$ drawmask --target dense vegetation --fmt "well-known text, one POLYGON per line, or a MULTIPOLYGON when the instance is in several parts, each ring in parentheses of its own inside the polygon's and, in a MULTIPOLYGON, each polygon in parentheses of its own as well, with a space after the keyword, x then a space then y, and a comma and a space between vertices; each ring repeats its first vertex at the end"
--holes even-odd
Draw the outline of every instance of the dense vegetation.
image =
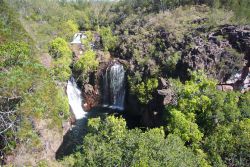
POLYGON ((128 130, 123 119, 111 116, 102 121, 98 118, 89 120, 89 127, 88 134, 86 135, 80 152, 76 152, 75 154, 64 159, 63 163, 72 166, 101 166, 105 163, 105 166, 123 166, 123 165, 136 166, 223 166, 232 164, 236 166, 248 166, 249 162, 249 147, 250 143, 249 138, 250 123, 249 116, 250 106, 248 105, 250 101, 249 97, 249 93, 243 94, 235 92, 222 92, 217 90, 215 81, 206 77, 202 72, 192 73, 192 79, 184 84, 175 80, 172 81, 175 86, 178 100, 177 105, 172 105, 166 106, 165 113, 165 119, 166 123, 165 128, 157 128, 144 131, 137 129, 128 130))
POLYGON ((66 119, 69 115, 69 108, 68 103, 62 88, 57 86, 53 80, 49 70, 47 69, 39 63, 35 48, 32 44, 33 42, 29 36, 22 27, 15 12, 4 2, 0 1, 0 13, 1 17, 0 24, 0 34, 1 38, 0 45, 0 61, 1 59, 0 68, 0 116, 1 120, 0 127, 0 153, 1 157, 4 153, 8 153, 14 149, 18 144, 26 144, 28 150, 35 149, 41 147, 38 133, 34 127, 34 122, 40 119, 47 119, 47 128, 54 127, 61 127, 61 114, 66 119))
POLYGON ((99 118, 89 120, 89 133, 84 137, 83 152, 79 152, 72 156, 65 159, 63 163, 64 163, 70 166, 139 166, 199 166, 203 163, 202 157, 196 157, 192 151, 184 146, 184 142, 176 135, 168 135, 166 139, 163 128, 151 129, 145 132, 139 129, 128 130, 126 127, 126 123, 124 119, 113 117, 115 116, 110 116, 103 120, 99 118))
MULTIPOLYGON (((11 154, 15 155, 15 151, 23 146, 30 155, 37 153, 44 148, 42 138, 37 126, 38 122, 46 122, 44 127, 52 132, 62 132, 62 122, 70 117, 68 101, 65 92, 65 84, 72 74, 77 76, 78 80, 85 84, 90 82, 90 74, 94 74, 102 67, 103 55, 111 55, 111 57, 126 61, 128 97, 137 102, 142 111, 134 111, 136 116, 143 112, 155 113, 160 115, 160 123, 150 127, 144 126, 128 128, 125 119, 112 116, 89 119, 87 133, 83 139, 83 144, 78 146, 74 153, 57 162, 48 161, 44 158, 35 160, 35 165, 44 166, 183 166, 250 166, 250 92, 231 91, 225 92, 217 89, 217 84, 227 79, 245 66, 249 51, 244 48, 243 39, 233 41, 228 34, 219 34, 221 28, 227 25, 250 25, 250 0, 121 0, 117 2, 96 0, 91 1, 83 0, 72 1, 62 0, 10 0, 0 0, 0 158, 11 154), (88 38, 81 40, 85 47, 80 55, 74 55, 69 44, 72 36, 79 31, 84 31, 88 38), (162 88, 160 77, 166 79, 171 102, 165 105, 159 104, 157 90, 162 88), (217 48, 220 52, 209 51, 210 46, 217 48), (45 58, 51 60, 46 64, 42 63, 45 58), (210 65, 211 59, 220 60, 210 65)), ((17 165, 31 165, 27 163, 17 165)))

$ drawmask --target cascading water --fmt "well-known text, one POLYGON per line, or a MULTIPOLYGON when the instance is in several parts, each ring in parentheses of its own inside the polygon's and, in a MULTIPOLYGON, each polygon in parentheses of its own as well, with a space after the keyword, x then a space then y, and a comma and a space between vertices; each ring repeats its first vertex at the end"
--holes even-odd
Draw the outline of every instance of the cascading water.
POLYGON ((73 77, 70 77, 72 78, 68 81, 67 88, 67 92, 69 103, 73 113, 74 113, 76 119, 81 119, 85 117, 86 113, 83 109, 82 107, 82 103, 81 92, 77 86, 77 85, 73 77))
POLYGON ((65 156, 71 155, 76 149, 80 144, 81 146, 83 141, 82 139, 84 135, 87 131, 86 126, 87 128, 87 112, 84 111, 82 107, 82 103, 81 92, 76 83, 73 77, 71 77, 67 85, 67 93, 69 102, 71 109, 75 116, 76 120, 74 123, 74 126, 71 126, 71 130, 68 131, 65 135, 63 139, 63 141, 61 145, 58 149, 56 153, 56 159, 61 159, 65 156))
POLYGON ((106 72, 104 78, 104 94, 103 99, 104 105, 105 107, 109 107, 113 109, 123 110, 124 108, 125 89, 125 71, 122 65, 117 63, 106 69, 106 72))

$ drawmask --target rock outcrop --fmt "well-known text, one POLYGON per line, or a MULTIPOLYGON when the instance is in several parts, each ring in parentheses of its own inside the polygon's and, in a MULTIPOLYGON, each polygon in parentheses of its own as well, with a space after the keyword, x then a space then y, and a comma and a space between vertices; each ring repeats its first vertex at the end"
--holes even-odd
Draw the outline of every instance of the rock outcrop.
POLYGON ((85 84, 83 90, 83 98, 84 100, 83 107, 85 111, 88 111, 95 107, 99 105, 100 101, 100 95, 99 91, 98 84, 97 84, 93 86, 90 84, 85 84))
POLYGON ((174 104, 175 98, 175 93, 171 88, 171 86, 165 79, 161 78, 160 79, 159 89, 157 91, 158 95, 162 96, 163 98, 163 105, 174 104))
POLYGON ((203 70, 210 76, 219 80, 219 89, 224 90, 239 90, 244 91, 248 90, 249 86, 249 81, 248 77, 250 73, 249 74, 250 60, 250 25, 243 26, 225 25, 220 27, 216 30, 208 33, 204 33, 201 35, 197 35, 197 32, 192 33, 192 35, 186 36, 182 45, 184 45, 182 53, 182 58, 180 63, 187 68, 194 70, 203 70))
POLYGON ((195 70, 202 69, 206 71, 209 75, 217 79, 221 82, 224 82, 230 78, 230 77, 238 72, 242 71, 246 64, 247 56, 249 52, 250 34, 250 30, 248 26, 230 26, 226 25, 219 28, 218 30, 198 36, 194 33, 190 36, 186 36, 184 40, 186 45, 185 49, 183 52, 181 60, 183 64, 187 64, 189 68, 195 70))

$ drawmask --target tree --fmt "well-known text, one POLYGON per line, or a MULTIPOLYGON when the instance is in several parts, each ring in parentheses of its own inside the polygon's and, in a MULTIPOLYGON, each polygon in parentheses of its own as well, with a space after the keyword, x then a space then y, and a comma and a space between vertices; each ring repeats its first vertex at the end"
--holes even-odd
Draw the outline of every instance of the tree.
POLYGON ((50 42, 49 47, 49 52, 51 56, 55 59, 57 59, 63 57, 71 58, 71 51, 69 47, 67 42, 62 38, 56 38, 50 42))
POLYGON ((201 140, 203 136, 203 134, 199 129, 198 125, 195 122, 195 114, 191 113, 187 115, 184 114, 180 111, 174 109, 170 111, 171 116, 168 128, 169 131, 181 137, 181 138, 184 142, 191 143, 194 145, 199 143, 201 140))
POLYGON ((247 93, 242 95, 238 92, 224 92, 216 90, 216 82, 208 78, 201 72, 191 72, 191 80, 187 81, 183 84, 177 81, 172 81, 178 96, 177 105, 171 105, 167 106, 166 116, 167 128, 168 131, 177 135, 190 146, 196 150, 200 150, 203 149, 208 155, 207 157, 213 166, 222 166, 226 165, 239 166, 246 166, 249 161, 248 152, 246 148, 249 147, 249 134, 248 105, 247 93))
POLYGON ((165 134, 163 128, 150 129, 144 132, 142 130, 136 129, 128 130, 126 127, 126 123, 124 119, 112 116, 108 116, 103 121, 99 118, 90 119, 88 124, 89 126, 88 132, 84 139, 82 147, 82 152, 78 152, 71 156, 64 159, 63 164, 67 164, 69 160, 71 166, 145 166, 153 166, 157 167, 164 166, 197 166, 201 165, 202 160, 200 157, 196 157, 192 151, 186 147, 182 141, 178 136, 171 134, 165 138, 165 134))
POLYGON ((247 92, 243 94, 240 96, 239 104, 240 110, 242 117, 246 118, 250 118, 250 92, 247 92))
POLYGON ((206 150, 208 150, 210 160, 214 166, 222 166, 226 165, 241 166, 247 167, 249 164, 249 149, 250 143, 249 139, 250 135, 250 120, 248 119, 244 119, 244 120, 237 122, 235 122, 225 126, 220 126, 216 127, 215 132, 214 134, 209 136, 204 140, 205 144, 204 146, 206 150))

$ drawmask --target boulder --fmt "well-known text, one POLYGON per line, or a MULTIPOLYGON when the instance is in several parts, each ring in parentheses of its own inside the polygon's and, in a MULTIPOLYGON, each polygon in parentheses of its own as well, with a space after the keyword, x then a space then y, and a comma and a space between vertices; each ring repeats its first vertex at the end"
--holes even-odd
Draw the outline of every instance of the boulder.
POLYGON ((99 89, 97 85, 93 86, 90 84, 85 84, 84 87, 83 94, 84 104, 83 102, 82 106, 85 112, 86 111, 90 111, 93 107, 97 107, 99 105, 100 99, 100 95, 98 89, 99 89))
POLYGON ((173 98, 172 96, 165 96, 164 101, 163 99, 163 104, 166 105, 171 103, 173 98))
POLYGON ((167 82, 164 78, 160 77, 160 87, 164 88, 168 87, 168 83, 167 82))
POLYGON ((172 91, 169 89, 164 89, 160 90, 157 90, 158 94, 162 96, 171 96, 172 95, 172 91))
POLYGON ((85 84, 84 87, 84 92, 88 94, 91 94, 95 92, 93 86, 89 84, 85 84))
POLYGON ((172 103, 172 102, 174 98, 174 94, 172 90, 170 89, 160 89, 162 90, 157 90, 157 91, 160 96, 164 96, 163 101, 163 105, 166 105, 172 103))

